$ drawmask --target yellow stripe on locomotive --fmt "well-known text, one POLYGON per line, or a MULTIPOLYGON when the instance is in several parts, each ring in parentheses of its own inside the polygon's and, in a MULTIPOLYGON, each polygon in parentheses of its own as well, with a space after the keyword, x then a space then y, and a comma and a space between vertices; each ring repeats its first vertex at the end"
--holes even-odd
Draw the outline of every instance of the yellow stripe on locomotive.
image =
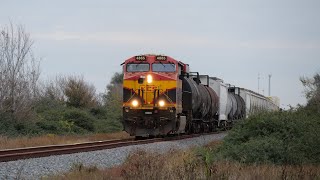
MULTIPOLYGON (((131 90, 131 94, 132 96, 129 100, 129 101, 123 103, 123 106, 128 107, 132 109, 152 109, 153 107, 157 107, 161 109, 168 109, 168 107, 173 107, 177 108, 176 102, 175 99, 175 94, 171 92, 170 98, 168 94, 171 90, 172 92, 176 92, 177 85, 177 81, 175 80, 152 80, 152 82, 147 82, 143 84, 139 84, 137 80, 124 80, 123 85, 124 89, 126 89, 131 90), (134 97, 134 94, 138 95, 140 97, 134 97)), ((152 77, 150 74, 147 76, 152 77)))

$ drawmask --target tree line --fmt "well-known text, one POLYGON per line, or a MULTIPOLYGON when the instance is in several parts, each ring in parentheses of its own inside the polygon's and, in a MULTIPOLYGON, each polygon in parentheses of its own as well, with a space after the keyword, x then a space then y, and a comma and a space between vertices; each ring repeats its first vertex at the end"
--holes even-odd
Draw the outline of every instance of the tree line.
POLYGON ((122 129, 121 122, 122 83, 123 73, 115 73, 112 78, 110 84, 106 86, 106 92, 98 94, 95 87, 90 83, 85 81, 84 76, 68 75, 59 75, 46 81, 40 80, 41 71, 40 66, 40 60, 35 57, 32 50, 33 42, 29 34, 22 25, 13 25, 12 23, 7 26, 0 28, 0 135, 16 136, 17 135, 35 135, 47 133, 61 134, 74 133, 85 133, 118 131, 122 129))

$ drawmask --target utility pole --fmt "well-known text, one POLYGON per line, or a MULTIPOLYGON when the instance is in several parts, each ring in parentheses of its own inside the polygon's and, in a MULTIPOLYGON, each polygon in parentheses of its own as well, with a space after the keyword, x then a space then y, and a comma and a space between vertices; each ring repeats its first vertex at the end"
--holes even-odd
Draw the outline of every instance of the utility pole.
POLYGON ((260 73, 258 73, 258 93, 260 93, 260 73))
POLYGON ((271 96, 271 79, 272 75, 271 74, 267 75, 269 76, 269 96, 271 96))

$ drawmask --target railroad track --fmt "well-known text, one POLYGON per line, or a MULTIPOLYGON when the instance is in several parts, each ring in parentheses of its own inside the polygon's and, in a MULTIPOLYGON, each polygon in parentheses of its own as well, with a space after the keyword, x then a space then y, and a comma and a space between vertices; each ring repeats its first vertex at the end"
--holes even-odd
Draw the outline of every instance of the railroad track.
POLYGON ((95 151, 99 150, 116 148, 121 147, 134 145, 138 145, 151 143, 165 141, 170 141, 182 139, 186 139, 196 137, 203 135, 213 134, 217 134, 218 132, 213 133, 188 135, 177 136, 162 138, 157 138, 142 140, 136 140, 133 138, 118 140, 99 141, 84 143, 62 145, 42 146, 38 147, 24 148, 12 149, 4 150, 0 150, 0 162, 5 162, 18 160, 25 159, 43 157, 55 155, 69 154, 83 152, 95 151))

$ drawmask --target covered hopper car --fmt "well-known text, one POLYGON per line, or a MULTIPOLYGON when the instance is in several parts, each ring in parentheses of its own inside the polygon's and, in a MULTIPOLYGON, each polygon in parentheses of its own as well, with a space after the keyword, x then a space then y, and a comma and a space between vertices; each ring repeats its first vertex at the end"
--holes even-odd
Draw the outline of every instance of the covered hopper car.
POLYGON ((222 128, 231 127, 234 122, 247 117, 260 111, 273 111, 278 110, 278 106, 270 99, 262 95, 246 89, 225 84, 221 79, 205 75, 201 75, 197 72, 189 72, 189 65, 168 56, 160 55, 139 55, 127 59, 123 64, 124 79, 123 80, 123 123, 125 131, 131 135, 139 137, 158 136, 165 136, 169 134, 192 133, 210 132, 215 131, 218 127, 222 128))

